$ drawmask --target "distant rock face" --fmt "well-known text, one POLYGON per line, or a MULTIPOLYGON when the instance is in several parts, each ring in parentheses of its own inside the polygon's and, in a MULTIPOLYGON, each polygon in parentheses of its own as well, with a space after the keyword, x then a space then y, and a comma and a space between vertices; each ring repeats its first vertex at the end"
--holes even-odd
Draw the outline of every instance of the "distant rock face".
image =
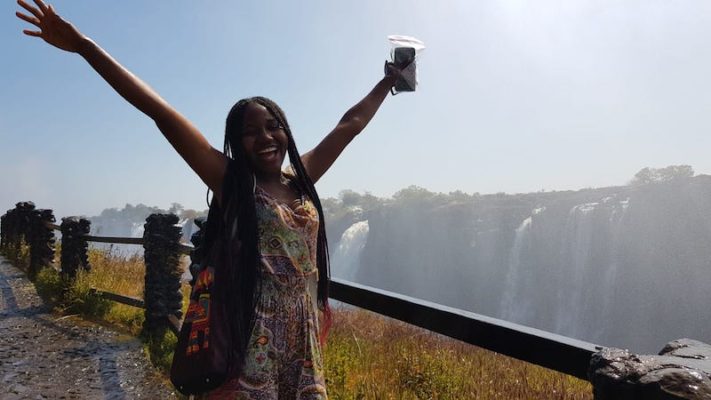
POLYGON ((698 176, 669 182, 574 191, 487 195, 437 194, 414 188, 388 200, 362 197, 341 202, 325 202, 325 217, 331 250, 331 272, 336 277, 555 333, 608 347, 627 348, 642 354, 654 354, 670 339, 688 336, 711 344, 711 330, 707 319, 698 317, 708 315, 711 259, 711 176, 698 176), (364 237, 353 235, 359 223, 367 221, 368 230, 358 230, 364 237), (351 249, 346 257, 336 257, 340 247, 351 249))
POLYGON ((607 348, 593 356, 589 372, 589 378, 594 387, 594 398, 598 400, 639 399, 657 399, 661 400, 672 399, 711 399, 711 345, 690 339, 679 339, 669 343, 660 351, 659 355, 635 355, 626 350, 607 348))

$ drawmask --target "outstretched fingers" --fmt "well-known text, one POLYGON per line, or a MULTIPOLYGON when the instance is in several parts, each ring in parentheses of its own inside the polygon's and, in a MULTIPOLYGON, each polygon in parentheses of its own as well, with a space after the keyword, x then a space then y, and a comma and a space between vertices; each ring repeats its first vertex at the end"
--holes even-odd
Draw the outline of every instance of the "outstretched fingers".
MULTIPOLYGON (((16 12, 16 16, 23 20, 32 24, 39 28, 41 28, 39 19, 35 17, 31 17, 19 12, 16 12)), ((37 37, 41 37, 41 31, 23 30, 23 33, 29 36, 37 37)))
POLYGON ((32 14, 39 20, 41 20, 41 19, 44 15, 40 10, 28 4, 24 1, 22 0, 18 0, 17 3, 26 10, 32 14))
MULTIPOLYGON (((38 8, 36 8, 22 0, 17 0, 17 3, 23 8, 33 15, 31 16, 27 15, 20 12, 16 12, 16 16, 21 19, 42 29, 41 23, 47 12, 51 13, 54 11, 41 0, 34 0, 34 2, 38 8)), ((42 37, 42 31, 26 30, 22 30, 25 35, 36 37, 42 37)))
POLYGON ((41 27, 39 19, 35 18, 36 17, 31 17, 19 12, 16 12, 16 16, 23 20, 32 24, 38 27, 41 27))
POLYGON ((43 13, 47 13, 48 7, 42 0, 34 0, 34 2, 42 12, 43 13))

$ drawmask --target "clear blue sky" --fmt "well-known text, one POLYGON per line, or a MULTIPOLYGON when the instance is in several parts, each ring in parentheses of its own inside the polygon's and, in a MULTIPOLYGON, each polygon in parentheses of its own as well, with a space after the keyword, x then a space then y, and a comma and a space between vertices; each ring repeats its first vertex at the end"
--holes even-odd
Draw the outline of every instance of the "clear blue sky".
MULTIPOLYGON (((510 192, 572 189, 624 184, 641 168, 690 163, 698 173, 711 173, 711 3, 707 1, 609 0, 355 1, 123 1, 55 0, 55 8, 191 119, 217 148, 221 147, 226 113, 238 98, 255 95, 270 96, 285 109, 301 152, 311 149, 334 125, 342 114, 376 84, 389 49, 387 35, 402 34, 418 37, 428 45, 419 62, 421 85, 416 93, 389 97, 365 132, 357 138, 317 186, 322 197, 336 196, 341 189, 352 189, 387 196, 413 183, 433 191, 510 192)), ((13 16, 18 7, 8 0, 0 9, 0 212, 12 207, 17 200, 34 200, 39 207, 54 208, 58 217, 74 214, 94 215, 104 208, 139 203, 167 207, 173 202, 203 210, 205 187, 183 162, 150 121, 113 92, 79 56, 62 52, 20 32, 27 25, 13 16)))

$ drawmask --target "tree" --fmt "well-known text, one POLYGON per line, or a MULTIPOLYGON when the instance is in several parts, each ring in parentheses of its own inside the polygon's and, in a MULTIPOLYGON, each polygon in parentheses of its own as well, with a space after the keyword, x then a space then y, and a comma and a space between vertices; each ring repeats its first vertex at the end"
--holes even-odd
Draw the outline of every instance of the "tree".
POLYGON ((663 168, 652 168, 646 167, 639 171, 630 182, 630 185, 641 185, 655 183, 668 182, 679 179, 690 178, 694 176, 694 172, 692 167, 688 165, 671 165, 663 168))

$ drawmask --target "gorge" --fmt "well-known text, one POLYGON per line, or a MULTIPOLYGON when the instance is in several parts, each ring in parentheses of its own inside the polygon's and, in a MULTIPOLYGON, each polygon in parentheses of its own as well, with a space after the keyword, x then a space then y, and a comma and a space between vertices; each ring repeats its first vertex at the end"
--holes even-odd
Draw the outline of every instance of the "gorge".
POLYGON ((630 349, 637 352, 655 353, 670 340, 685 337, 711 342, 711 327, 708 310, 711 291, 711 176, 700 175, 659 182, 574 191, 521 194, 467 195, 462 193, 436 194, 413 186, 386 200, 350 192, 328 203, 327 225, 331 247, 333 276, 603 345, 630 349))

